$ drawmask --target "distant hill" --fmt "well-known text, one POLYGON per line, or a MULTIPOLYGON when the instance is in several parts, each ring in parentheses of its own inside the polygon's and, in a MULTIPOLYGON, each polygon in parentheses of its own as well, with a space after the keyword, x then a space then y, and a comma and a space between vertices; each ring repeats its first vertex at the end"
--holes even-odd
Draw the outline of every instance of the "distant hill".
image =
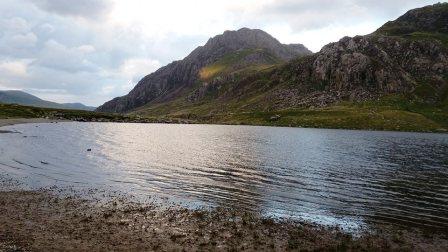
POLYGON ((47 108, 70 109, 92 111, 96 109, 95 107, 91 107, 80 103, 64 103, 62 104, 43 100, 37 97, 22 91, 10 90, 0 91, 0 103, 9 104, 16 104, 30 106, 47 108))

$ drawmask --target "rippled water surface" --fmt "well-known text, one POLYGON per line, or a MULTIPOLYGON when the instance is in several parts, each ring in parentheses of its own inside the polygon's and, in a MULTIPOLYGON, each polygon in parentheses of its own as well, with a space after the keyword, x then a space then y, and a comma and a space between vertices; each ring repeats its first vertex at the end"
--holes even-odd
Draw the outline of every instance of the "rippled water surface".
POLYGON ((115 190, 122 190, 142 197, 153 196, 167 197, 195 206, 229 207, 262 212, 268 215, 293 217, 333 224, 363 225, 367 223, 384 223, 411 227, 448 228, 448 135, 388 132, 349 131, 339 130, 236 126, 87 123, 59 123, 55 124, 31 124, 5 127, 1 130, 15 130, 21 134, 0 134, 0 172, 23 179, 29 186, 71 185, 82 187, 109 187, 115 190))

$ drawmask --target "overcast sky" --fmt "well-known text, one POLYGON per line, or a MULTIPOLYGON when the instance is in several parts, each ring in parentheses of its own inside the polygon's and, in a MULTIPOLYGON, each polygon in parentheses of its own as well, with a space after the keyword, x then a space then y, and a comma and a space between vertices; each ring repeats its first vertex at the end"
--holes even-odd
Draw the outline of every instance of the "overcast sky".
POLYGON ((0 89, 16 89, 26 91, 42 98, 58 102, 82 102, 88 105, 100 105, 111 98, 127 94, 143 76, 174 60, 181 59, 196 47, 205 43, 209 37, 219 34, 226 30, 234 30, 243 27, 263 29, 284 43, 302 43, 315 53, 325 44, 336 41, 345 36, 364 35, 372 32, 387 21, 395 19, 409 9, 435 3, 439 1, 414 0, 216 0, 0 0, 0 89))

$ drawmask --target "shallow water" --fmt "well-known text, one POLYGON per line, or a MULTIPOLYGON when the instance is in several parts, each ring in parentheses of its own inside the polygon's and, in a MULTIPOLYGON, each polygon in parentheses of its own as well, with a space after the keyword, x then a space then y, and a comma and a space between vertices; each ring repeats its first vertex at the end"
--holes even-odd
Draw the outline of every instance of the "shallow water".
POLYGON ((32 124, 3 127, 2 130, 18 131, 22 134, 0 134, 0 171, 23 181, 29 186, 35 188, 54 185, 84 188, 107 188, 126 192, 143 198, 151 196, 163 197, 192 206, 230 207, 260 212, 267 215, 298 218, 326 224, 337 224, 355 228, 373 223, 381 223, 412 227, 448 230, 448 134, 433 134, 336 130, 239 126, 91 123, 60 123, 55 124, 32 124))

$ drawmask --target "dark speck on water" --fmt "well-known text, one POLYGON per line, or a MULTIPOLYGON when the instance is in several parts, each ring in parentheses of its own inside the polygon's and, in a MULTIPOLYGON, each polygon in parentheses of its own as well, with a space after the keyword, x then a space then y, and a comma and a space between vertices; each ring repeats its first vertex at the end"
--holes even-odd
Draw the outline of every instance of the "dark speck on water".
POLYGON ((14 131, 4 130, 0 130, 0 134, 5 134, 9 133, 14 134, 20 134, 20 132, 14 131))
POLYGON ((48 186, 91 186, 121 191, 145 199, 152 197, 167 197, 172 201, 185 204, 193 208, 204 206, 238 209, 260 212, 268 216, 296 218, 326 224, 333 224, 355 228, 372 224, 388 224, 407 227, 448 230, 448 135, 396 132, 381 132, 337 130, 238 126, 93 123, 57 123, 59 124, 20 125, 4 127, 3 130, 19 130, 25 134, 37 138, 24 138, 15 134, 0 134, 0 172, 23 179, 24 183, 36 188, 48 186), (87 151, 95 150, 95 156, 77 151, 91 145, 87 151), (48 162, 52 166, 41 166, 48 162))

